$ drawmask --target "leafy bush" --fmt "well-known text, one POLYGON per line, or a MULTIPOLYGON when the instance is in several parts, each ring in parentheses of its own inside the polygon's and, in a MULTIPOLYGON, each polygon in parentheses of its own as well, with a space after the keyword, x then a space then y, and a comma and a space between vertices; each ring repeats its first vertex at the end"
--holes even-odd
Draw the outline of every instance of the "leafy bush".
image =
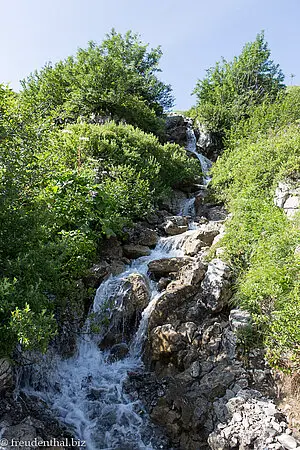
POLYGON ((213 186, 218 197, 226 202, 233 215, 227 227, 226 235, 223 242, 227 250, 227 256, 236 270, 237 282, 237 291, 234 299, 236 303, 252 312, 254 320, 263 336, 267 348, 270 362, 274 365, 285 369, 299 364, 300 326, 300 317, 298 311, 300 306, 299 285, 299 257, 294 254, 300 238, 299 220, 288 220, 283 211, 275 206, 273 199, 278 182, 300 173, 300 131, 297 122, 300 118, 300 106, 299 89, 293 89, 281 97, 272 105, 263 104, 256 109, 251 117, 237 126, 235 131, 231 130, 227 143, 228 147, 213 168, 213 186))
POLYGON ((233 125, 241 120, 250 116, 254 107, 262 102, 267 100, 272 103, 284 86, 283 81, 284 77, 279 67, 270 58, 270 51, 267 44, 264 39, 264 33, 260 32, 253 43, 247 43, 244 47, 239 57, 235 57, 232 62, 228 62, 223 58, 221 62, 217 62, 215 66, 207 70, 207 75, 203 80, 199 80, 193 93, 197 95, 197 103, 196 110, 193 111, 193 115, 198 117, 201 123, 205 124, 207 129, 224 135, 225 131, 230 129, 233 125))
POLYGON ((61 130, 49 121, 33 121, 22 99, 5 87, 0 87, 0 94, 0 221, 0 333, 1 355, 11 354, 18 342, 25 348, 45 350, 57 331, 56 317, 63 314, 63 309, 71 302, 74 309, 82 294, 78 288, 78 279, 84 276, 96 257, 99 244, 104 236, 120 235, 124 226, 148 213, 159 200, 178 182, 193 178, 199 169, 194 161, 190 160, 183 149, 176 145, 162 145, 154 135, 146 133, 132 126, 111 122, 104 125, 78 124, 70 125, 61 130))
POLYGON ((161 117, 165 109, 169 109, 173 103, 170 86, 165 84, 158 79, 159 61, 162 55, 160 47, 148 50, 148 45, 143 44, 138 35, 129 31, 123 36, 112 30, 100 45, 91 41, 86 49, 79 49, 75 57, 68 57, 65 61, 61 61, 54 65, 48 63, 40 72, 36 71, 22 82, 23 89, 22 96, 23 101, 37 117, 52 117, 56 123, 75 122, 80 115, 89 121, 98 120, 99 116, 107 116, 116 121, 124 120, 145 130, 159 135, 163 133, 163 124, 161 117))

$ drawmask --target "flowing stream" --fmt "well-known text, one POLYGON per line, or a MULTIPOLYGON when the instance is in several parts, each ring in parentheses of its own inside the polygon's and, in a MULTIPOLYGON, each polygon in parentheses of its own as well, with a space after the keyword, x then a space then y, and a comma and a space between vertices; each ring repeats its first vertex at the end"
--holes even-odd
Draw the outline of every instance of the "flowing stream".
MULTIPOLYGON (((140 450, 161 448, 156 440, 148 417, 141 403, 133 400, 123 390, 123 385, 128 373, 143 370, 143 364, 141 356, 143 344, 147 331, 148 319, 160 295, 156 288, 156 284, 149 279, 151 294, 150 302, 144 311, 137 331, 131 343, 128 355, 122 360, 110 362, 109 357, 109 351, 101 351, 98 346, 99 336, 88 332, 90 325, 90 318, 88 318, 82 335, 78 338, 76 355, 68 359, 62 359, 56 356, 49 361, 47 357, 30 371, 30 376, 26 377, 25 392, 35 395, 46 401, 58 418, 72 429, 77 439, 85 441, 87 450, 140 450)), ((123 273, 117 276, 112 276, 100 285, 97 291, 92 309, 92 315, 101 312, 101 306, 111 299, 122 297, 123 282, 131 273, 138 273, 147 277, 148 263, 153 260, 167 257, 182 256, 181 244, 189 231, 180 235, 160 239, 157 245, 149 256, 136 259, 123 273)), ((209 165, 196 150, 196 140, 192 127, 188 131, 188 150, 197 156, 202 166, 202 171, 206 172, 209 165)), ((194 199, 188 199, 183 208, 183 214, 191 212, 194 199)), ((192 223, 190 229, 194 228, 192 223)))

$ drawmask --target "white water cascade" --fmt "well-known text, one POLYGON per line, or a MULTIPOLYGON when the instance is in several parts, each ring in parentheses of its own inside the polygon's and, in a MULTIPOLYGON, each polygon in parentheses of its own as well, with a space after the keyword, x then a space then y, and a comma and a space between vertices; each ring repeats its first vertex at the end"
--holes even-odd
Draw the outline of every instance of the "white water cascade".
MULTIPOLYGON (((149 280, 152 293, 150 303, 144 311, 138 330, 132 342, 128 356, 123 360, 112 362, 108 361, 109 352, 101 351, 97 344, 98 338, 89 334, 84 334, 78 339, 77 353, 69 359, 54 358, 50 361, 46 357, 44 362, 34 367, 24 389, 28 394, 37 395, 47 403, 61 421, 68 425, 78 439, 85 441, 87 450, 102 450, 115 449, 122 450, 157 449, 152 435, 147 435, 147 415, 139 401, 133 401, 123 392, 122 387, 128 373, 143 369, 141 354, 142 345, 146 335, 148 318, 160 295, 156 289, 155 283, 149 280)), ((123 280, 132 273, 147 275, 148 263, 153 260, 165 257, 181 256, 182 252, 179 248, 182 235, 172 237, 162 238, 148 257, 139 258, 130 265, 125 272, 117 276, 112 276, 100 286, 96 294, 92 311, 97 312, 103 303, 117 294, 121 287, 123 280)))
MULTIPOLYGON (((90 319, 88 318, 82 334, 78 339, 76 355, 68 359, 63 359, 57 356, 50 359, 46 357, 31 369, 29 374, 26 378, 25 392, 39 397, 49 405, 56 416, 70 428, 76 438, 86 442, 84 447, 88 450, 155 450, 161 448, 153 434, 147 414, 139 400, 134 401, 123 390, 123 385, 128 373, 143 370, 143 365, 141 353, 147 330, 148 319, 160 295, 156 288, 156 284, 149 279, 151 291, 151 299, 143 314, 137 331, 132 341, 128 355, 122 360, 111 362, 108 357, 110 351, 101 351, 98 346, 99 337, 89 332, 90 319)), ((160 239, 157 245, 149 256, 138 258, 120 275, 111 277, 101 284, 97 291, 91 313, 93 314, 101 312, 101 306, 112 299, 119 299, 122 294, 122 286, 124 281, 131 273, 138 273, 147 277, 148 263, 153 260, 167 257, 182 256, 182 243, 191 231, 179 235, 160 239)), ((196 152, 196 139, 192 129, 188 129, 188 150, 197 156, 205 173, 210 166, 205 157, 196 152)), ((189 216, 195 199, 188 199, 185 204, 182 213, 189 216)), ((194 224, 190 225, 191 230, 194 224)))
POLYGON ((208 174, 212 166, 212 162, 207 158, 203 155, 197 151, 196 138, 195 134, 192 127, 190 125, 187 129, 187 144, 186 148, 187 150, 195 155, 199 161, 201 165, 203 176, 203 183, 205 186, 208 185, 211 180, 211 178, 208 174))

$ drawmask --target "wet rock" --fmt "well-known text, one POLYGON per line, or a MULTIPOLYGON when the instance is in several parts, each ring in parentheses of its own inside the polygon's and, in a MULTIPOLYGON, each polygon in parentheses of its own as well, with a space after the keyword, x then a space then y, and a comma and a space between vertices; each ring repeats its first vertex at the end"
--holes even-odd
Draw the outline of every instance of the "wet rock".
POLYGON ((214 259, 208 264, 208 268, 204 279, 201 284, 202 288, 202 295, 203 301, 207 308, 213 312, 218 312, 222 310, 227 304, 232 295, 231 283, 230 279, 231 275, 231 271, 228 265, 225 264, 222 260, 218 259, 214 259))
POLYGON ((109 265, 106 261, 101 261, 100 263, 96 264, 95 264, 89 269, 88 274, 83 280, 86 286, 94 288, 98 288, 102 281, 110 274, 110 270, 109 265))
POLYGON ((13 371, 12 364, 6 359, 1 357, 0 362, 0 392, 2 392, 9 389, 13 389, 14 383, 13 371))
POLYGON ((124 245, 123 249, 125 256, 131 259, 135 259, 141 257, 147 256, 150 255, 151 251, 149 247, 147 246, 141 245, 127 244, 129 245, 124 245))
POLYGON ((168 285, 171 281, 171 278, 167 277, 168 278, 164 277, 161 277, 158 282, 157 286, 157 290, 160 292, 166 289, 168 285))
MULTIPOLYGON (((133 273, 123 280, 122 284, 119 290, 111 300, 112 304, 110 306, 110 317, 108 321, 102 324, 103 336, 100 346, 102 348, 116 344, 118 344, 122 341, 129 342, 136 330, 140 321, 142 313, 145 308, 148 304, 150 299, 150 289, 147 279, 142 275, 138 273, 133 273)), ((104 313, 100 312, 100 316, 104 313)))
POLYGON ((197 143, 198 151, 202 153, 205 156, 212 161, 216 161, 216 160, 222 149, 222 141, 220 137, 215 133, 208 131, 204 125, 198 123, 197 128, 195 133, 197 137, 197 143))
MULTIPOLYGON (((55 439, 58 441, 75 438, 67 427, 57 421, 45 403, 40 400, 36 397, 32 397, 21 393, 17 399, 11 393, 7 393, 1 399, 0 405, 1 431, 1 438, 8 440, 8 445, 3 447, 11 450, 20 448, 29 450, 34 447, 30 442, 35 440, 50 441, 55 439), (23 441, 23 444, 10 445, 13 441, 23 441), (28 446, 25 441, 29 442, 28 446)), ((75 450, 79 447, 74 446, 75 450)))
POLYGON ((149 271, 157 278, 167 275, 170 273, 174 272, 178 272, 180 269, 188 264, 193 261, 192 258, 186 257, 175 257, 171 258, 164 258, 157 260, 151 261, 148 265, 149 271))
POLYGON ((186 232, 188 229, 188 222, 186 217, 176 216, 169 218, 164 226, 164 230, 168 235, 172 236, 180 234, 186 232))
POLYGON ((170 212, 167 215, 171 214, 170 213, 175 215, 180 213, 181 210, 183 205, 187 199, 187 194, 180 190, 173 190, 172 193, 169 198, 163 201, 161 205, 161 208, 170 212))
POLYGON ((120 344, 116 344, 111 348, 109 358, 108 358, 110 362, 112 362, 123 359, 126 357, 129 352, 129 348, 127 344, 125 343, 118 343, 120 344))
POLYGON ((186 135, 187 125, 188 123, 185 117, 181 115, 173 114, 175 115, 168 115, 165 123, 167 140, 172 143, 176 143, 180 145, 185 145, 186 143, 186 135))

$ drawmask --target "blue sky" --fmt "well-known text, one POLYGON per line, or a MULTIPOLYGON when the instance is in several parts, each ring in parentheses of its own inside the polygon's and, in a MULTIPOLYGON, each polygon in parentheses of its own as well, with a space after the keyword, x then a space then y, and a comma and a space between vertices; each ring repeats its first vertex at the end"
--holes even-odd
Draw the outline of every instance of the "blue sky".
POLYGON ((244 43, 254 40, 257 33, 264 29, 267 40, 272 51, 272 57, 281 67, 287 76, 286 83, 291 84, 290 74, 295 73, 294 84, 300 84, 300 60, 299 56, 300 34, 300 0, 148 0, 0 0, 1 14, 0 42, 1 52, 1 61, 0 82, 9 82, 14 89, 19 89, 19 80, 25 77, 33 70, 41 68, 46 61, 55 62, 75 53, 78 47, 85 47, 89 40, 101 41, 106 33, 113 27, 119 32, 124 32, 130 29, 141 34, 142 40, 153 46, 161 45, 164 53, 161 63, 162 73, 160 78, 172 85, 178 109, 188 109, 195 101, 191 94, 197 80, 205 75, 205 70, 223 56, 227 59, 239 54, 244 43))

